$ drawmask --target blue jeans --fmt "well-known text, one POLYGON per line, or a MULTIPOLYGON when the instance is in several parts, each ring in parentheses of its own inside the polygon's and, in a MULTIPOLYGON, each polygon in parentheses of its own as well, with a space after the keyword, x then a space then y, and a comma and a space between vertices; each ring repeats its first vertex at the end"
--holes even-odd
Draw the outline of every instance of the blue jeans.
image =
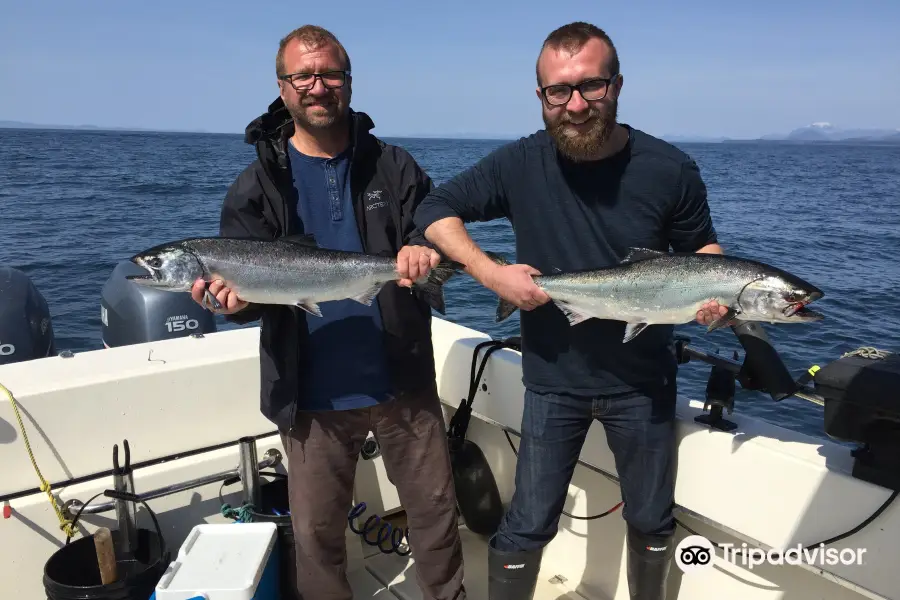
POLYGON ((649 535, 667 536, 674 532, 675 524, 672 510, 674 503, 676 386, 673 382, 666 388, 648 392, 595 397, 577 397, 526 391, 514 495, 509 510, 504 516, 493 543, 498 549, 506 551, 525 551, 536 550, 548 544, 557 533, 559 518, 565 502, 570 481, 589 428, 596 418, 604 427, 609 447, 613 454, 621 486, 624 520, 639 532, 649 535))

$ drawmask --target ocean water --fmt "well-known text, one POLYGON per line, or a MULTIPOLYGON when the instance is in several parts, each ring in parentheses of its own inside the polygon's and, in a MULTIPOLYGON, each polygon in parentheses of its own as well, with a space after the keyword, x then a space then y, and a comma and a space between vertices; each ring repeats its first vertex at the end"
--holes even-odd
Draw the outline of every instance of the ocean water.
MULTIPOLYGON (((58 350, 86 351, 101 348, 99 310, 100 290, 117 262, 146 247, 176 238, 216 234, 220 207, 226 188, 255 154, 239 135, 16 130, 0 130, 0 265, 17 267, 31 277, 50 305, 58 350)), ((797 377, 813 364, 823 364, 863 345, 900 352, 900 314, 895 307, 900 278, 900 147, 853 145, 797 145, 773 144, 680 144, 698 163, 706 182, 714 221, 727 252, 778 265, 818 285, 827 295, 815 306, 827 319, 817 324, 764 326, 791 372, 797 377)), ((505 142, 473 140, 387 139, 409 151, 439 184, 505 142)), ((500 337, 517 334, 518 318, 498 324, 493 321, 496 297, 467 277, 458 277, 447 284, 448 319, 500 337)), ((767 395, 738 388, 734 409, 813 435, 823 436, 821 407, 793 397, 776 403, 767 395)), ((512 228, 504 221, 471 225, 470 232, 482 247, 514 257, 512 228)), ((729 329, 706 334, 701 326, 689 323, 677 329, 701 349, 730 355, 741 347, 729 329)), ((709 366, 694 361, 680 368, 680 391, 703 399, 709 366)), ((219 319, 220 330, 231 327, 219 319)))

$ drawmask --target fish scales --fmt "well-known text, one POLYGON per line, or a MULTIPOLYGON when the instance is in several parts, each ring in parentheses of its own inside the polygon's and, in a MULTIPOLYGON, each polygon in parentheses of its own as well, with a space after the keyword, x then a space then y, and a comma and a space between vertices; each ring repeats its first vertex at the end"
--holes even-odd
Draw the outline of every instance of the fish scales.
POLYGON ((219 243, 203 240, 190 243, 190 247, 195 248, 205 271, 211 279, 220 278, 243 299, 251 302, 289 304, 305 298, 314 298, 318 301, 337 300, 357 296, 376 286, 397 278, 395 260, 391 258, 323 249, 310 249, 298 244, 275 244, 242 240, 229 240, 219 243))
MULTIPOLYGON (((145 270, 144 274, 127 276, 133 283, 171 292, 189 292, 197 280, 207 281, 220 280, 242 300, 253 303, 296 306, 315 316, 323 316, 317 303, 348 299, 370 306, 383 286, 401 279, 395 258, 356 252, 320 248, 310 234, 272 240, 216 237, 187 239, 161 244, 132 256, 130 260, 145 270)), ((441 261, 426 274, 414 281, 412 287, 431 307, 444 315, 445 311, 443 284, 466 266, 452 261, 441 261)), ((207 288, 206 299, 213 308, 221 308, 220 304, 207 288)))
MULTIPOLYGON (((684 324, 693 320, 706 302, 715 301, 727 311, 709 324, 709 331, 739 320, 791 323, 817 321, 823 316, 807 309, 805 305, 822 297, 824 292, 807 282, 785 271, 760 262, 726 255, 701 253, 668 253, 632 247, 626 258, 616 265, 604 268, 533 276, 536 285, 545 292, 573 326, 591 318, 618 320, 625 323, 623 342, 628 342, 652 324, 684 324)), ((497 320, 502 321, 517 308, 502 297, 497 308, 497 320)), ((501 266, 510 264, 503 257, 489 252, 490 257, 501 266)))

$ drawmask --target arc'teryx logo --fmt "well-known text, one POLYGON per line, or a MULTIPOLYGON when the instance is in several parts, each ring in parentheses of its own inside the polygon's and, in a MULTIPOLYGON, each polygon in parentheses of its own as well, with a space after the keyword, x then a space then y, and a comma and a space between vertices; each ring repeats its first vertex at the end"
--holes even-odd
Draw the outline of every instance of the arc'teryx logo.
POLYGON ((387 202, 380 200, 383 190, 374 190, 366 193, 366 197, 368 201, 366 207, 366 211, 387 206, 387 202))

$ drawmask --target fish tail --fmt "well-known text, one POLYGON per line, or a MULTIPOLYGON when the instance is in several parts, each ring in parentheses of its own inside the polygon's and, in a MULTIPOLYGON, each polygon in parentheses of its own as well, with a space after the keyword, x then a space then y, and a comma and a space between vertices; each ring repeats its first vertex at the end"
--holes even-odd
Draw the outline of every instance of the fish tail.
POLYGON ((502 298, 499 298, 496 313, 496 321, 500 322, 504 320, 517 310, 516 305, 502 298))
POLYGON ((443 292, 443 286, 452 276, 465 269, 465 265, 455 261, 446 260, 438 263, 429 273, 425 281, 413 283, 413 288, 419 292, 425 301, 442 315, 446 314, 445 300, 443 292))
POLYGON ((499 265, 503 266, 507 266, 511 264, 505 257, 501 255, 491 251, 484 251, 485 254, 493 261, 499 265))
MULTIPOLYGON (((504 320, 517 310, 517 306, 501 297, 498 299, 498 303, 496 313, 496 321, 500 322, 504 320)), ((498 265, 503 266, 507 266, 511 264, 504 256, 491 251, 484 251, 487 256, 498 265)))

